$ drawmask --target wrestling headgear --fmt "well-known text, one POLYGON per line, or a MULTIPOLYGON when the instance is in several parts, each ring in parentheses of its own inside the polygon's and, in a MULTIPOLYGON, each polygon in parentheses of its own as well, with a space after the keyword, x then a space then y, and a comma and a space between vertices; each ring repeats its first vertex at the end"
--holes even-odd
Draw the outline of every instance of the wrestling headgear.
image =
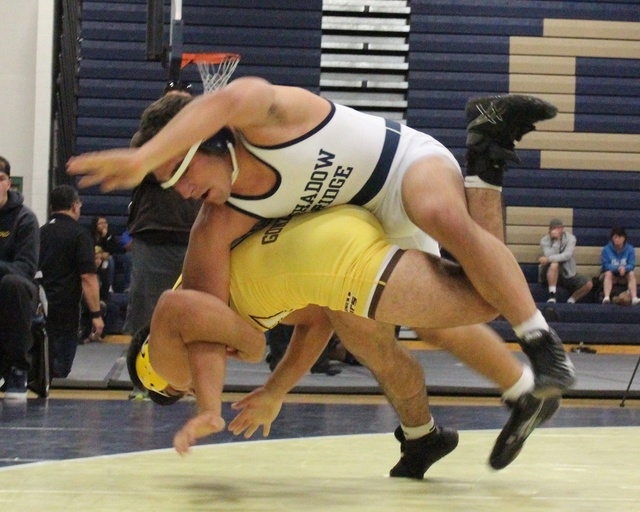
POLYGON ((235 142, 235 138, 230 129, 224 127, 211 137, 209 139, 200 141, 192 145, 178 168, 171 178, 161 184, 162 189, 166 189, 174 186, 187 169, 193 158, 198 150, 202 150, 217 155, 229 153, 231 157, 233 169, 232 182, 237 178, 238 170, 234 146, 235 142))
POLYGON ((132 383, 138 388, 148 390, 150 399, 160 405, 169 405, 174 403, 181 398, 182 395, 170 395, 165 391, 169 384, 161 376, 156 373, 151 365, 149 357, 149 348, 148 344, 150 329, 148 326, 139 330, 133 337, 127 353, 127 366, 132 383))

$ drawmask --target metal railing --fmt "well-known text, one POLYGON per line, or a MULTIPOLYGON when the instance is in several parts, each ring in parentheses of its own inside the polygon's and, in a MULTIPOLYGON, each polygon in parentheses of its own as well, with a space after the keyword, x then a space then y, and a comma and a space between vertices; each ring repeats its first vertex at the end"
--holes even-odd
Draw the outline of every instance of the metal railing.
POLYGON ((75 153, 76 143, 77 97, 77 79, 80 50, 80 34, 81 0, 56 0, 55 12, 53 74, 52 95, 52 121, 50 173, 51 186, 73 181, 65 172, 65 165, 68 159, 75 153))

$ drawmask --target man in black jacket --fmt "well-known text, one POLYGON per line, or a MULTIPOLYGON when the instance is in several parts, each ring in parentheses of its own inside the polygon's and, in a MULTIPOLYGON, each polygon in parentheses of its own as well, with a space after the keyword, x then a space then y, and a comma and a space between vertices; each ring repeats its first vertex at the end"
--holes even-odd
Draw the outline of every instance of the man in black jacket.
POLYGON ((29 351, 33 342, 31 331, 31 324, 38 300, 38 289, 34 281, 37 266, 39 250, 39 227, 37 218, 31 209, 23 204, 23 196, 18 192, 11 190, 10 163, 0 155, 0 384, 5 390, 4 400, 24 401, 27 397, 27 377, 30 366, 29 351))

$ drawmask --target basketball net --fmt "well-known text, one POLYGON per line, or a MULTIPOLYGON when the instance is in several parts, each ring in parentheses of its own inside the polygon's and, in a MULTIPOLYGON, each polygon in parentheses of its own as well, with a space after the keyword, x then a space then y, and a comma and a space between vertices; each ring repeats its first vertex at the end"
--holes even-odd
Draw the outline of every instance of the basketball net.
POLYGON ((203 85, 204 93, 210 93, 225 86, 236 68, 240 60, 240 55, 232 53, 198 53, 196 54, 183 54, 182 59, 182 68, 191 63, 195 63, 199 71, 203 85))

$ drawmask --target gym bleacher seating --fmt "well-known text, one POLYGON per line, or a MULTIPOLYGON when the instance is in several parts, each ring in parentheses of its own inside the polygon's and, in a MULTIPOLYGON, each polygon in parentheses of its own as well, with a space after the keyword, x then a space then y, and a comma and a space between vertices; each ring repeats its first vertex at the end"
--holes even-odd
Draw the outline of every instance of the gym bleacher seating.
MULTIPOLYGON (((637 25, 640 13, 634 0, 551 2, 544 0, 490 0, 483 2, 467 0, 415 0, 397 3, 409 7, 406 59, 406 123, 431 134, 447 146, 464 166, 465 129, 464 106, 470 96, 513 93, 538 95, 559 106, 559 115, 524 138, 517 149, 523 163, 508 170, 503 193, 507 214, 507 242, 524 271, 536 299, 568 342, 640 343, 640 308, 588 304, 547 306, 537 280, 538 243, 552 217, 561 217, 578 239, 578 270, 592 276, 598 274, 598 250, 606 243, 613 224, 626 227, 630 242, 640 248, 640 92, 637 25)), ((145 18, 146 0, 97 0, 83 2, 81 53, 79 71, 77 144, 79 152, 126 146, 144 107, 158 96, 168 73, 156 62, 144 62, 145 18)), ((323 1, 311 0, 304 2, 207 0, 184 0, 185 52, 228 51, 243 55, 235 76, 259 75, 280 84, 297 85, 321 93, 322 38, 342 38, 334 21, 323 20, 323 1)), ((105 195, 92 189, 83 193, 84 215, 105 214, 116 234, 125 228, 128 192, 105 195)), ((357 21, 365 16, 382 16, 389 3, 373 0, 360 2, 361 14, 348 1, 331 3, 331 17, 344 8, 353 19, 353 37, 366 33, 357 21)), ((325 46, 346 54, 346 43, 333 39, 325 46)), ((185 70, 187 79, 200 85, 194 67, 185 70)), ((505 323, 493 323, 509 339, 514 339, 505 323)), ((395 10, 390 16, 404 17, 402 8, 395 10)))
MULTIPOLYGON (((566 304, 569 294, 563 288, 558 288, 557 304, 547 303, 547 288, 538 283, 538 269, 537 258, 540 253, 539 242, 548 229, 548 221, 554 217, 563 218, 566 229, 577 235, 576 257, 578 272, 596 279, 600 272, 600 249, 608 240, 610 229, 609 221, 621 218, 614 215, 602 217, 602 210, 594 208, 582 210, 567 208, 507 207, 507 242, 518 259, 535 301, 551 325, 559 334, 565 343, 640 344, 640 306, 602 305, 596 288, 579 304, 566 304), (581 229, 575 229, 577 211, 581 211, 581 229), (585 239, 589 245, 582 245, 585 239)), ((516 341, 516 336, 506 321, 500 319, 490 323, 507 341, 516 341)), ((640 219, 629 219, 629 225, 636 226, 640 219)), ((636 268, 636 276, 640 278, 640 269, 636 268)), ((637 258, 640 258, 640 250, 636 249, 637 258)), ((635 231, 629 228, 628 233, 635 231)))

